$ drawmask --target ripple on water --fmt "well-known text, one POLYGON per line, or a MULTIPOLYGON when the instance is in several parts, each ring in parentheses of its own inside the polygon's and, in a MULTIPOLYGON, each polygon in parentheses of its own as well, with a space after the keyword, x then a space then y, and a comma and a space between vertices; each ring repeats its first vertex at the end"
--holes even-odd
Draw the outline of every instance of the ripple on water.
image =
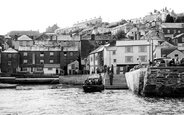
POLYGON ((14 90, 10 89, 8 90, 1 90, 0 103, 0 114, 7 114, 30 115, 58 115, 63 114, 70 115, 74 114, 75 115, 103 115, 120 114, 118 115, 125 114, 180 114, 184 113, 184 98, 177 99, 171 98, 145 98, 134 95, 128 90, 106 90, 102 92, 90 93, 84 93, 81 88, 73 88, 51 89, 50 85, 42 85, 40 86, 20 86, 18 90, 14 90))

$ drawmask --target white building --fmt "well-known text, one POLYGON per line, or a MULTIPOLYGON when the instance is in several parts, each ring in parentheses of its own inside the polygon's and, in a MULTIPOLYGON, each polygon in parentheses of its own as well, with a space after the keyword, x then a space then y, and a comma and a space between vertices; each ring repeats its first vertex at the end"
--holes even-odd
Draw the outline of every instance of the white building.
POLYGON ((79 68, 79 63, 76 59, 75 61, 67 65, 67 71, 68 75, 71 75, 78 74, 79 68))
POLYGON ((105 44, 107 45, 102 45, 100 46, 95 50, 90 53, 89 57, 90 59, 89 58, 90 62, 89 64, 90 68, 90 74, 94 72, 96 73, 96 69, 99 68, 99 69, 103 69, 104 64, 105 60, 104 56, 106 56, 106 52, 105 49, 104 51, 105 47, 109 46, 109 44, 105 44))
POLYGON ((104 65, 110 66, 113 65, 114 67, 114 74, 120 74, 124 72, 126 66, 128 65, 131 67, 132 67, 138 64, 137 58, 139 58, 141 60, 142 64, 148 64, 149 60, 153 60, 152 59, 153 54, 151 53, 155 48, 155 46, 158 46, 160 40, 155 40, 151 41, 145 40, 130 40, 128 41, 116 41, 116 45, 114 46, 105 47, 104 50, 104 65), (153 41, 153 46, 152 44, 153 41))
POLYGON ((120 25, 111 29, 111 32, 114 36, 117 32, 121 31, 124 31, 126 33, 132 29, 133 27, 133 23, 126 23, 122 25, 120 25))

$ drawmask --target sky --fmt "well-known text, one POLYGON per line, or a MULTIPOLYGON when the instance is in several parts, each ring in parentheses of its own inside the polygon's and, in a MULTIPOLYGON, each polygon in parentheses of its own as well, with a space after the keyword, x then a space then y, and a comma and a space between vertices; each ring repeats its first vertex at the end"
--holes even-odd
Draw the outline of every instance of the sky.
POLYGON ((184 12, 183 6, 184 0, 174 0, 176 1, 170 0, 0 0, 0 35, 4 35, 11 31, 30 30, 44 32, 48 26, 52 26, 53 24, 57 24, 60 28, 71 27, 75 22, 97 17, 101 16, 103 22, 113 22, 118 21, 122 19, 128 19, 139 18, 144 16, 151 12, 155 9, 159 10, 165 7, 173 9, 176 13, 180 13, 184 12))

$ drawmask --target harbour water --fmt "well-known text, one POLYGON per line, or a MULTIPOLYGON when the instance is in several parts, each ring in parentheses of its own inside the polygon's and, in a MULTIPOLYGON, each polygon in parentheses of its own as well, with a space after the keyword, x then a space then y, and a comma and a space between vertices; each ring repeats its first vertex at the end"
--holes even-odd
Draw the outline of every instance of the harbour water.
POLYGON ((134 114, 138 115, 157 114, 163 115, 164 114, 170 115, 177 114, 184 114, 184 98, 153 98, 139 97, 133 94, 128 90, 106 90, 100 93, 99 92, 95 93, 84 93, 82 88, 78 87, 62 88, 52 89, 50 85, 39 85, 33 86, 27 85, 29 86, 20 86, 16 89, 0 89, 0 115, 113 115, 134 114))

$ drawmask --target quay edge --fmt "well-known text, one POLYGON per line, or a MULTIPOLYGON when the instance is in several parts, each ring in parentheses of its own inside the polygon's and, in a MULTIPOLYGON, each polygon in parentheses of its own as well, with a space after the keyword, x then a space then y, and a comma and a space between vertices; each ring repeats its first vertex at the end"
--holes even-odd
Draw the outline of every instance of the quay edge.
POLYGON ((142 68, 129 72, 125 73, 125 75, 127 83, 128 88, 135 94, 137 95, 153 97, 153 96, 164 97, 184 97, 184 67, 151 67, 147 68, 142 68))

